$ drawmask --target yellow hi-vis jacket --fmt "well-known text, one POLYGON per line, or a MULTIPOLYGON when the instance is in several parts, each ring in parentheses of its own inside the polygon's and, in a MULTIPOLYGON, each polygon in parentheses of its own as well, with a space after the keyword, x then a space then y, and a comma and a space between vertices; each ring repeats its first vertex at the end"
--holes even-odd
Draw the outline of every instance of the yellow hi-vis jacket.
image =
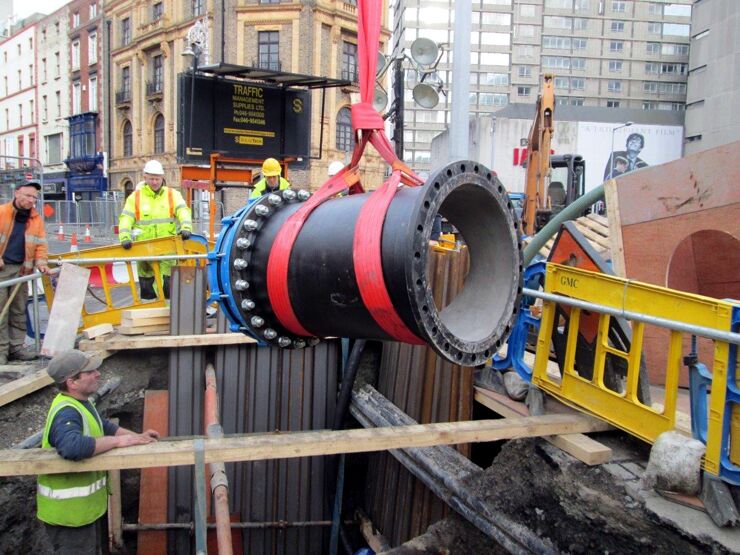
MULTIPOLYGON (((37 516, 42 521, 56 526, 79 527, 93 523, 107 511, 108 490, 107 485, 107 473, 103 471, 87 471, 87 472, 39 475, 37 486, 37 516)), ((54 418, 61 408, 71 407, 78 411, 82 418, 84 435, 95 438, 104 436, 101 420, 95 409, 93 414, 79 401, 60 392, 51 403, 42 439, 42 448, 50 448, 49 435, 54 418)))
MULTIPOLYGON (((267 185, 266 180, 263 176, 255 185, 253 190, 250 195, 249 199, 253 199, 258 198, 267 192, 267 185)), ((290 188, 290 182, 281 176, 280 175, 279 181, 279 185, 277 190, 284 190, 290 188)))
POLYGON ((136 190, 127 198, 119 219, 119 241, 134 240, 143 240, 176 235, 180 229, 190 231, 192 227, 191 212, 179 191, 163 185, 156 194, 147 183, 137 185, 136 190), (140 233, 131 234, 133 230, 140 230, 140 233))

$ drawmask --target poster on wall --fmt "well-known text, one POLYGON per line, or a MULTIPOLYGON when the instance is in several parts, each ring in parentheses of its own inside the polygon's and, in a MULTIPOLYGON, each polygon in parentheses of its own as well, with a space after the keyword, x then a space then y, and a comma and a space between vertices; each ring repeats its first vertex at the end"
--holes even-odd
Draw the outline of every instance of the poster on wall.
POLYGON ((617 123, 578 122, 577 151, 586 159, 586 191, 591 190, 611 177, 617 177, 631 171, 672 161, 682 156, 683 129, 681 126, 650 125, 634 124, 623 128, 617 123))

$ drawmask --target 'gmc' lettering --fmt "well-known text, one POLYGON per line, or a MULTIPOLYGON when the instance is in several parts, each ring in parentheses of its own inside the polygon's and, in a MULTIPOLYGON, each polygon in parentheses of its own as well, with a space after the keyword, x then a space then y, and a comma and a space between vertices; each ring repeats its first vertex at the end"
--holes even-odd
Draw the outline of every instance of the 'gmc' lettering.
POLYGON ((578 286, 578 279, 573 277, 562 276, 560 279, 561 285, 563 285, 572 288, 577 288, 578 286))

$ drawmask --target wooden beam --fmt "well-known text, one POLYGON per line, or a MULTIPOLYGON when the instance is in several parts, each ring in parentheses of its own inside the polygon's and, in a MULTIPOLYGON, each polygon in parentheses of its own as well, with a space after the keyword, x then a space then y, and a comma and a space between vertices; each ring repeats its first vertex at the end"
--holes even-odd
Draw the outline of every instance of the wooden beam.
POLYGON ((113 351, 135 349, 170 348, 225 345, 250 344, 257 343, 255 339, 239 333, 216 333, 212 334, 179 335, 169 335, 142 337, 123 337, 119 336, 92 341, 80 340, 78 349, 86 351, 105 349, 113 351))
MULTIPOLYGON (((580 433, 569 433, 542 438, 588 465, 602 464, 610 461, 612 454, 612 449, 580 433)), ((475 400, 490 409, 508 419, 522 416, 528 412, 525 404, 514 401, 494 392, 476 386, 475 400)), ((585 432, 606 431, 612 429, 609 424, 599 419, 582 414, 590 429, 582 429, 578 432, 585 432)))
MULTIPOLYGON (((295 432, 239 435, 220 439, 204 439, 206 463, 266 460, 347 453, 366 452, 418 447, 492 441, 580 432, 591 428, 592 424, 583 415, 548 415, 522 418, 459 422, 332 431, 295 432)), ((195 439, 177 440, 173 438, 152 444, 116 449, 95 457, 77 462, 64 460, 52 449, 0 450, 0 476, 57 473, 185 465, 195 464, 195 439)))
POLYGON ((625 258, 620 209, 619 204, 619 197, 617 189, 617 183, 614 179, 610 179, 604 185, 605 200, 607 208, 607 213, 609 232, 609 238, 612 261, 612 267, 615 274, 620 277, 626 277, 626 273, 625 258))

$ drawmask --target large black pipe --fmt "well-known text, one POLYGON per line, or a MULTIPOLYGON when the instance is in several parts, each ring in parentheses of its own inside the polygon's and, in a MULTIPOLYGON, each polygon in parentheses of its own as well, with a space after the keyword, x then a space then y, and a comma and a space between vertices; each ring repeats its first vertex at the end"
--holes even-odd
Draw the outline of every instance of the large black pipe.
MULTIPOLYGON (((390 205, 383 224, 381 254, 384 280, 394 308, 409 330, 432 346, 447 359, 465 365, 480 365, 495 352, 509 333, 521 290, 521 246, 517 220, 504 188, 492 172, 482 165, 471 161, 459 161, 438 170, 423 187, 400 187, 390 205), (469 252, 469 267, 464 286, 454 300, 442 310, 435 306, 428 278, 429 241, 433 219, 438 212, 459 231, 469 252)), ((317 337, 336 336, 375 339, 392 339, 374 319, 362 301, 353 266, 353 241, 358 215, 372 192, 330 199, 316 208, 305 223, 295 242, 289 263, 288 282, 292 307, 302 326, 317 337)), ((298 336, 285 329, 275 316, 268 297, 266 271, 273 242, 280 229, 308 195, 284 191, 277 195, 267 195, 250 207, 241 218, 229 253, 230 287, 248 325, 266 340, 285 347, 300 346, 310 339, 298 336)))

